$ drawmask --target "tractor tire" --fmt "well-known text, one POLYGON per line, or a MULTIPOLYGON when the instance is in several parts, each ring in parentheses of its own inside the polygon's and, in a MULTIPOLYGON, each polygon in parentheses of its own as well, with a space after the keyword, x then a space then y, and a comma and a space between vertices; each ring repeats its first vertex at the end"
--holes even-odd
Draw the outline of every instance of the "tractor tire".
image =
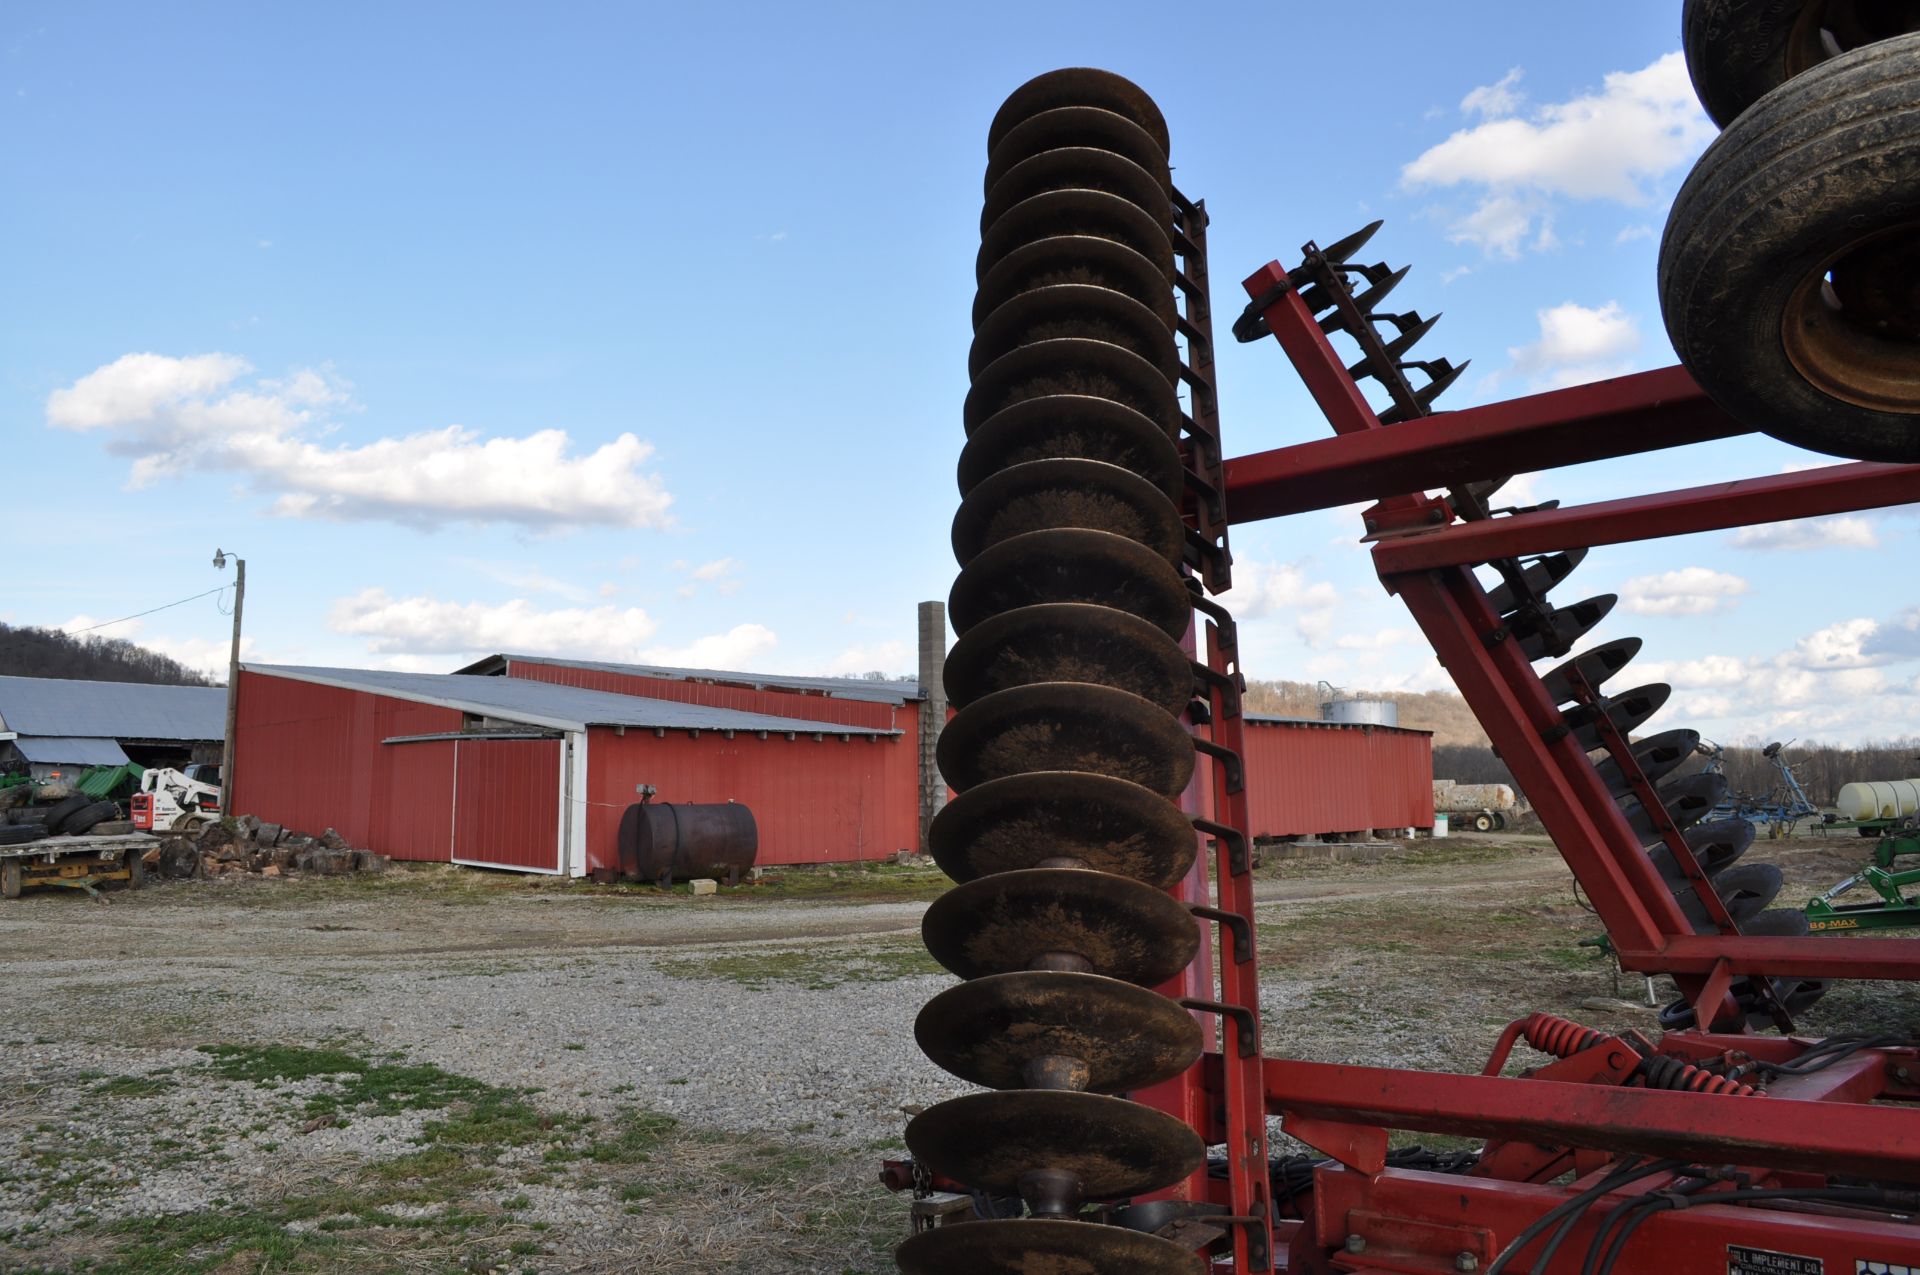
POLYGON ((1765 0, 1685 0, 1682 21, 1682 39, 1688 70, 1697 94, 1708 115, 1723 129, 1767 93, 1833 56, 1821 33, 1826 29, 1843 51, 1920 29, 1920 5, 1907 0, 1765 0))
POLYGON ((143 887, 146 879, 145 850, 137 846, 126 850, 124 859, 129 875, 127 883, 127 889, 138 889, 143 887))
POLYGON ((83 794, 74 794, 48 808, 44 825, 47 832, 54 834, 64 831, 65 822, 73 816, 93 804, 93 799, 83 794))
POLYGON ((24 867, 20 860, 13 859, 0 863, 0 898, 17 899, 22 895, 24 878, 24 867))
POLYGON ((68 816, 60 828, 63 833, 74 835, 86 834, 101 823, 119 818, 119 809, 112 801, 97 801, 68 816))
POLYGON ((1708 148, 1687 180, 1669 217, 1660 253, 1659 286, 1665 325, 1682 362, 1713 400, 1742 423, 1797 446, 1844 457, 1901 463, 1920 461, 1920 319, 1910 300, 1920 281, 1920 33, 1881 41, 1824 62, 1769 93, 1708 148))
POLYGON ((1493 831, 1494 823, 1492 817, 1486 814, 1481 814, 1474 817, 1471 824, 1475 832, 1486 833, 1493 831))
POLYGON ((0 825, 0 845, 10 845, 23 844, 38 840, 45 836, 45 828, 30 824, 20 824, 18 825, 0 825))

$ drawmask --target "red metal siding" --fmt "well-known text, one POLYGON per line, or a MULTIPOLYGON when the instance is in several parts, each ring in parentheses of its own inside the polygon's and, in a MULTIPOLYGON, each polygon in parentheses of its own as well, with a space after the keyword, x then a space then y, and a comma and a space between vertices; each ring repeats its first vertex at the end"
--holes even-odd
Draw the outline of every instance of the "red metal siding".
POLYGON ((1255 837, 1307 836, 1390 828, 1427 827, 1433 824, 1431 740, 1426 733, 1366 726, 1336 726, 1311 722, 1265 722, 1248 720, 1244 736, 1252 832, 1255 837))
POLYGON ((458 741, 454 858, 462 862, 553 871, 562 868, 560 824, 560 740, 464 740, 458 741))
POLYGON ((816 721, 899 730, 911 738, 917 730, 918 703, 895 705, 784 690, 751 688, 652 677, 513 659, 507 668, 510 676, 650 698, 816 721))
POLYGON ((382 745, 383 738, 459 730, 460 711, 243 671, 238 699, 233 809, 315 835, 330 826, 354 844, 403 858, 448 860, 451 845, 452 775, 449 749, 439 754, 450 763, 436 768, 428 745, 382 745))
POLYGON ((918 846, 917 741, 913 736, 825 738, 770 736, 764 740, 751 733, 702 732, 696 737, 674 730, 659 738, 652 731, 629 729, 623 737, 610 728, 592 728, 588 751, 589 786, 588 868, 617 867, 617 828, 622 811, 636 800, 635 785, 652 784, 663 802, 742 802, 758 821, 760 864, 823 863, 878 858, 918 846))

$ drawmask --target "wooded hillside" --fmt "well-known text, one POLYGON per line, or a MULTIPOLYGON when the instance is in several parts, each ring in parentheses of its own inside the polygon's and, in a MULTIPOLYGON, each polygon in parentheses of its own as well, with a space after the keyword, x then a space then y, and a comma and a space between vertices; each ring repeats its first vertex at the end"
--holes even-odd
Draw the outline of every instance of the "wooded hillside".
POLYGON ((166 656, 124 640, 88 635, 73 636, 59 631, 35 627, 13 627, 0 622, 0 675, 174 685, 207 686, 222 684, 184 666, 166 656))
MULTIPOLYGON (((1432 731, 1436 748, 1452 745, 1487 747, 1487 738, 1463 698, 1451 691, 1407 692, 1352 691, 1352 695, 1393 701, 1398 706, 1399 726, 1432 731)), ((1322 696, 1315 684, 1282 680, 1249 680, 1245 703, 1247 711, 1313 719, 1319 719, 1322 696)))

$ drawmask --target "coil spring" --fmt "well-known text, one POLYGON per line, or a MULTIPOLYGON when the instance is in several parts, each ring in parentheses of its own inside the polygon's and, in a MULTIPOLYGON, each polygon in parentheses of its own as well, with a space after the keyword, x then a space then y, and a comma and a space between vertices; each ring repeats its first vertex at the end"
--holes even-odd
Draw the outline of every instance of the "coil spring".
POLYGON ((1523 1024, 1522 1035, 1528 1044, 1537 1050, 1562 1058, 1568 1058, 1604 1042, 1609 1038, 1607 1034, 1553 1014, 1538 1012, 1528 1017, 1523 1024))
POLYGON ((1691 1063, 1663 1055, 1643 1058, 1635 1071, 1646 1088, 1700 1093, 1756 1096, 1760 1091, 1723 1075, 1717 1075, 1691 1063))

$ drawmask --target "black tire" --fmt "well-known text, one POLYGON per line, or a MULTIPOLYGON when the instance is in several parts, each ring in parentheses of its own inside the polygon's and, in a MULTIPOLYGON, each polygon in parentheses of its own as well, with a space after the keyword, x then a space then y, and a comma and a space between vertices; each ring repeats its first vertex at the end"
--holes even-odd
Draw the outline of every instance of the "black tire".
POLYGON ((18 825, 0 825, 0 845, 10 845, 23 844, 41 839, 45 836, 45 828, 28 823, 18 825))
POLYGON ((129 873, 127 888, 138 889, 144 886, 146 877, 145 850, 137 846, 127 850, 125 854, 125 863, 129 873))
POLYGON ((22 893, 24 881, 24 867, 18 858, 0 862, 0 898, 17 899, 22 893))
POLYGON ((1682 37, 1689 74, 1704 109, 1724 129, 1766 93, 1831 57, 1821 37, 1822 27, 1829 29, 1843 51, 1920 29, 1920 6, 1905 0, 1705 0, 1685 0, 1682 37))
POLYGON ((47 809, 44 827, 48 833, 57 833, 63 831, 65 822, 74 815, 93 804, 93 798, 83 794, 75 794, 64 799, 47 809))
POLYGON ((1919 273, 1920 192, 1920 33, 1884 40, 1828 61, 1782 85, 1738 119, 1703 155, 1675 201, 1660 252, 1659 285, 1665 325, 1682 362, 1715 402, 1743 423, 1790 443, 1842 457, 1891 462, 1920 462, 1920 321, 1905 293, 1919 273))
POLYGON ((1492 817, 1493 821, 1493 831, 1498 832, 1506 830, 1508 825, 1508 821, 1503 813, 1495 812, 1492 817))
POLYGON ((117 806, 112 801, 97 801, 89 804, 66 818, 59 829, 63 833, 73 835, 85 834, 100 823, 117 818, 119 813, 117 806))

